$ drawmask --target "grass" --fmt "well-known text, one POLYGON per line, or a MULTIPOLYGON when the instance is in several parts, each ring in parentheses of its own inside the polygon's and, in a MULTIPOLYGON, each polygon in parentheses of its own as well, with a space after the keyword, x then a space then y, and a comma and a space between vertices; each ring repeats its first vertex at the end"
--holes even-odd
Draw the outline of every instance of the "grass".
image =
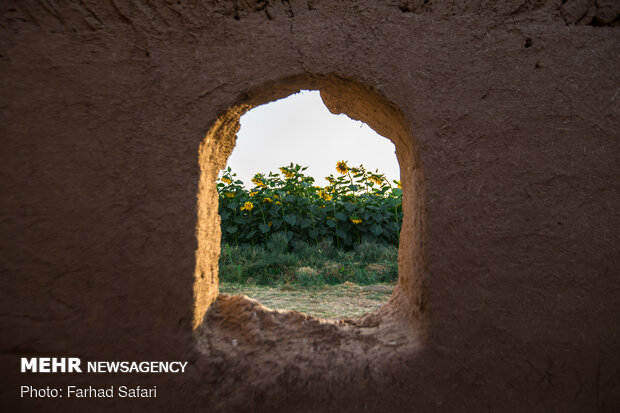
POLYGON ((219 263, 219 277, 222 282, 229 283, 278 287, 284 285, 296 285, 306 287, 314 287, 341 284, 347 282, 363 285, 395 282, 398 277, 398 254, 397 247, 368 241, 359 244, 349 251, 340 250, 333 246, 331 240, 325 240, 312 245, 302 241, 289 242, 284 234, 276 234, 263 246, 241 245, 237 246, 223 245, 219 263))
POLYGON ((307 287, 293 284, 282 284, 278 286, 264 286, 222 282, 220 286, 220 292, 233 295, 240 294, 246 295, 257 300, 266 306, 273 309, 290 309, 325 318, 352 318, 373 311, 388 301, 394 287, 395 283, 386 283, 371 285, 358 285, 348 282, 336 285, 328 285, 307 287))
POLYGON ((220 292, 233 295, 243 294, 255 299, 271 309, 289 309, 325 318, 351 318, 373 311, 388 301, 398 277, 398 252, 396 246, 367 241, 361 243, 348 251, 335 248, 330 239, 311 244, 301 241, 290 242, 284 234, 274 234, 264 246, 241 245, 237 246, 223 245, 219 264, 220 292))

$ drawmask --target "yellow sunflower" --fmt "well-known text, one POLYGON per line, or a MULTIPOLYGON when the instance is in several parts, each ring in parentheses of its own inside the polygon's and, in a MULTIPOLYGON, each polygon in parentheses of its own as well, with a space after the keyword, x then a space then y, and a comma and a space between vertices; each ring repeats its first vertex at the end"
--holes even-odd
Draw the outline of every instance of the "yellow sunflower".
POLYGON ((254 197, 258 192, 256 191, 251 191, 249 194, 250 197, 254 197))
POLYGON ((346 161, 338 161, 336 165, 336 170, 340 173, 344 175, 348 173, 349 169, 348 165, 347 165, 346 161))
POLYGON ((382 185, 383 181, 379 176, 375 175, 370 175, 368 179, 372 182, 378 185, 382 185))
POLYGON ((271 198, 267 197, 262 200, 267 203, 271 203, 273 202, 271 198))
POLYGON ((289 178, 289 179, 294 177, 294 174, 288 170, 283 167, 279 168, 282 174, 287 178, 289 178))
POLYGON ((317 193, 317 195, 327 201, 329 201, 333 198, 323 190, 319 190, 317 193))
POLYGON ((263 181, 263 176, 259 174, 258 174, 251 180, 256 186, 260 187, 264 187, 266 186, 264 182, 263 181))
POLYGON ((253 203, 251 202, 245 202, 243 206, 239 209, 242 210, 251 211, 254 207, 253 203))
POLYGON ((225 177, 223 177, 222 176, 221 181, 227 184, 231 184, 232 182, 229 178, 225 177))
POLYGON ((362 219, 356 218, 351 218, 351 222, 354 224, 358 224, 362 223, 362 219))
POLYGON ((235 193, 233 192, 225 192, 225 196, 229 198, 233 198, 235 197, 235 193))

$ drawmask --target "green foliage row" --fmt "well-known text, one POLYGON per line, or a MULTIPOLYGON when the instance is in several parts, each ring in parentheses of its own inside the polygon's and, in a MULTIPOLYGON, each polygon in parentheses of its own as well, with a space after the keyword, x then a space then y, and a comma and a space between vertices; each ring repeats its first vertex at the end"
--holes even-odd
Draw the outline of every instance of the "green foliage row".
POLYGON ((325 187, 314 186, 315 179, 303 173, 307 168, 293 163, 280 169, 280 173, 256 174, 252 180, 254 186, 251 190, 244 189, 244 183, 237 179, 230 167, 225 170, 217 185, 219 196, 219 211, 222 223, 222 244, 235 245, 265 245, 273 234, 282 233, 289 243, 300 241, 317 244, 327 239, 340 249, 350 249, 364 240, 397 246, 402 218, 402 192, 399 181, 389 182, 383 174, 366 171, 363 166, 349 167, 345 161, 339 161, 336 168, 340 175, 325 177, 330 184, 325 187))
POLYGON ((265 245, 250 245, 232 246, 227 244, 222 247, 219 264, 219 276, 221 282, 267 285, 299 284, 306 287, 339 284, 347 281, 362 285, 396 281, 398 277, 397 246, 373 243, 364 241, 347 251, 333 247, 329 239, 323 240, 317 245, 299 241, 289 242, 283 232, 272 236, 265 245))

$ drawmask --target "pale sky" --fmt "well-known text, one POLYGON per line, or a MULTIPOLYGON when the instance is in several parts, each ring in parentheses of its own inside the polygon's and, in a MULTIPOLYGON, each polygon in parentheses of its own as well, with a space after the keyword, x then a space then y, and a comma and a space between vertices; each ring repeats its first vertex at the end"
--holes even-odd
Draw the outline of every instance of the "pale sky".
POLYGON ((315 178, 315 184, 319 186, 328 185, 324 178, 330 174, 339 175, 335 170, 336 162, 340 160, 348 161, 349 166, 365 165, 366 169, 373 172, 378 168, 380 173, 384 173, 389 180, 399 180, 399 168, 393 143, 375 132, 363 122, 353 120, 345 115, 335 115, 329 112, 321 100, 319 92, 304 90, 297 94, 253 109, 241 117, 236 146, 227 163, 247 187, 252 187, 251 178, 257 173, 279 172, 278 168, 292 162, 308 167, 305 174, 315 178))

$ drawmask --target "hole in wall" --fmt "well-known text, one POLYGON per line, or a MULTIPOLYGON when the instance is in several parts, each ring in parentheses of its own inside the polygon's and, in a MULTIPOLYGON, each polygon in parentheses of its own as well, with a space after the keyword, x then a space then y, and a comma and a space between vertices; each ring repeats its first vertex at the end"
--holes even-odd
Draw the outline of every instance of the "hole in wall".
POLYGON ((228 104, 228 109, 215 120, 200 147, 199 158, 201 173, 198 196, 198 211, 196 264, 194 290, 194 346, 200 356, 196 365, 213 392, 232 396, 222 399, 239 411, 247 406, 247 397, 236 397, 239 387, 250 386, 256 394, 267 395, 275 383, 286 383, 287 391, 305 393, 310 383, 327 383, 327 392, 334 398, 345 390, 338 385, 353 385, 387 377, 398 377, 398 371, 411 369, 409 364, 425 343, 427 306, 424 300, 423 263, 424 209, 423 172, 414 138, 402 113, 396 106, 375 91, 358 82, 335 75, 305 75, 278 80, 247 92, 228 104), (240 117, 254 107, 292 95, 303 89, 318 90, 325 105, 334 114, 344 113, 351 118, 362 121, 394 143, 400 170, 403 215, 398 254, 398 280, 388 303, 377 310, 354 319, 336 320, 314 317, 295 311, 270 310, 256 301, 240 295, 219 294, 218 263, 220 256, 221 228, 216 184, 219 172, 224 166, 234 147, 240 117))
POLYGON ((398 277, 398 245, 402 216, 402 200, 398 164, 393 143, 378 134, 363 122, 350 119, 344 114, 334 115, 325 107, 318 91, 304 91, 253 109, 242 116, 234 150, 217 183, 222 234, 219 268, 220 293, 243 294, 255 299, 270 308, 295 310, 319 317, 340 319, 354 318, 375 310, 388 301, 398 277))
POLYGON ((213 123, 200 147, 199 156, 201 175, 199 186, 196 265, 194 289, 194 329, 200 326, 207 311, 219 298, 218 262, 220 257, 221 224, 218 208, 217 179, 235 145, 240 117, 254 107, 289 96, 303 89, 319 90, 322 100, 331 112, 337 114, 343 113, 351 118, 364 122, 394 143, 399 164, 403 195, 402 202, 403 218, 400 236, 398 259, 398 281, 388 304, 378 313, 372 313, 357 321, 362 324, 380 323, 386 319, 406 320, 410 325, 419 329, 423 324, 423 290, 422 279, 423 257, 423 173, 413 135, 401 111, 393 104, 376 92, 360 83, 335 75, 305 75, 285 79, 262 86, 246 93, 235 102, 213 123))

